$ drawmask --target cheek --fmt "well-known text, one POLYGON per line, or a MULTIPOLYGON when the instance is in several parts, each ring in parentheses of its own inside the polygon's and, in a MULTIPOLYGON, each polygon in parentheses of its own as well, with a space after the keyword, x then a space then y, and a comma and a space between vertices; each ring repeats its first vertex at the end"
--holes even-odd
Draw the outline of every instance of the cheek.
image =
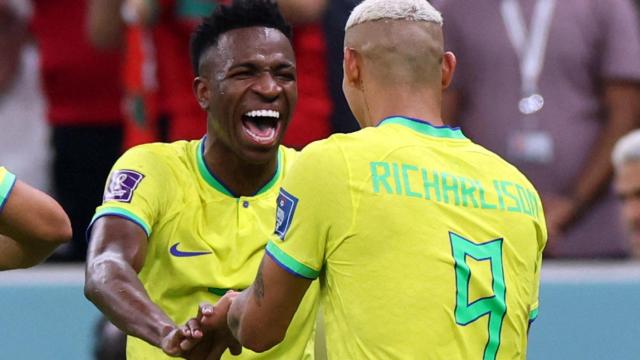
POLYGON ((622 205, 622 213, 624 221, 628 225, 632 225, 635 223, 640 223, 640 201, 636 200, 627 200, 622 205))
POLYGON ((284 86, 284 91, 287 97, 289 103, 293 111, 298 99, 298 90, 297 83, 292 84, 284 86))

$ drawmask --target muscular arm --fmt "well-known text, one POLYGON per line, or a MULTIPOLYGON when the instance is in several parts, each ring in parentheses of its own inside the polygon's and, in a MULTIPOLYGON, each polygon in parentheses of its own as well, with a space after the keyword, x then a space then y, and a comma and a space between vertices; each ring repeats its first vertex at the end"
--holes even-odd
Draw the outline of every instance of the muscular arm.
POLYGON ((69 219, 64 211, 57 202, 46 194, 18 180, 8 198, 0 215, 0 270, 31 267, 39 263, 52 253, 55 248, 71 238, 71 227, 69 219))
POLYGON ((311 281, 291 274, 280 267, 269 256, 265 255, 259 269, 253 285, 234 299, 228 314, 228 324, 235 338, 245 347, 257 352, 262 352, 268 350, 281 342, 284 338, 289 325, 311 281))
POLYGON ((120 11, 124 0, 91 0, 89 4, 88 25, 88 32, 90 41, 95 47, 103 49, 109 49, 116 48, 121 44, 124 25, 120 11))
POLYGON ((547 214, 549 231, 553 234, 560 232, 606 188, 612 173, 612 166, 610 160, 610 155, 614 145, 619 138, 635 127, 640 119, 640 85, 631 83, 610 83, 605 86, 604 99, 607 112, 606 123, 597 142, 594 147, 578 179, 576 180, 572 199, 565 199, 563 204, 563 200, 551 199, 551 203, 547 214))
POLYGON ((97 306, 114 324, 128 334, 142 339, 159 348, 164 337, 177 327, 166 314, 155 304, 150 299, 137 275, 141 269, 145 259, 147 240, 145 232, 137 225, 130 221, 116 217, 105 216, 94 223, 86 267, 85 290, 85 296, 97 306))
POLYGON ((328 0, 277 0, 278 4, 283 14, 287 20, 294 24, 301 24, 312 23, 320 21, 324 15, 328 0))

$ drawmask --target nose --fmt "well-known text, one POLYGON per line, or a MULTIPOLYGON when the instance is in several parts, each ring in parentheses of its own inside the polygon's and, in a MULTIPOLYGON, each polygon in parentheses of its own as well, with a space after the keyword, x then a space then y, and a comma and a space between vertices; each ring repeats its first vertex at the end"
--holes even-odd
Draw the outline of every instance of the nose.
POLYGON ((266 100, 270 101, 274 101, 279 97, 283 90, 281 86, 270 72, 263 72, 254 85, 253 90, 262 97, 266 100))

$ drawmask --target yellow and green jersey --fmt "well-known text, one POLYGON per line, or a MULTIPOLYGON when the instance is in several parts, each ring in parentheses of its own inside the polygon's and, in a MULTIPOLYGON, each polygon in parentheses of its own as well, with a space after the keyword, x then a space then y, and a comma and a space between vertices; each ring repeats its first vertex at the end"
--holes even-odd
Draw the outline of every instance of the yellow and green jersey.
POLYGON ((522 359, 526 357, 528 324, 537 316, 541 256, 547 237, 541 202, 536 190, 519 171, 496 155, 467 139, 459 129, 432 126, 425 122, 401 117, 385 119, 378 127, 365 129, 351 135, 336 135, 306 148, 284 181, 278 201, 276 230, 267 246, 267 254, 288 271, 309 279, 320 277, 329 359, 522 359))
MULTIPOLYGON (((170 144, 147 144, 129 150, 114 165, 107 183, 102 206, 98 208, 92 222, 103 216, 118 216, 129 220, 140 226, 148 236, 146 258, 139 277, 152 301, 161 307, 177 325, 181 325, 197 314, 198 305, 203 302, 215 303, 228 289, 238 290, 247 288, 254 280, 268 237, 272 233, 278 188, 298 154, 293 150, 281 147, 278 153, 278 169, 272 180, 253 196, 236 198, 210 171, 203 160, 203 140, 187 142, 183 141, 170 144)), ((263 354, 256 354, 245 348, 239 359, 312 358, 312 351, 306 349, 314 328, 317 288, 315 284, 297 312, 285 341, 277 347, 263 354)), ((168 359, 161 350, 137 338, 128 337, 127 353, 128 359, 168 359)), ((232 358, 227 352, 224 358, 232 358)))
POLYGON ((0 167, 0 213, 4 207, 15 184, 16 180, 15 175, 10 172, 3 167, 0 167))

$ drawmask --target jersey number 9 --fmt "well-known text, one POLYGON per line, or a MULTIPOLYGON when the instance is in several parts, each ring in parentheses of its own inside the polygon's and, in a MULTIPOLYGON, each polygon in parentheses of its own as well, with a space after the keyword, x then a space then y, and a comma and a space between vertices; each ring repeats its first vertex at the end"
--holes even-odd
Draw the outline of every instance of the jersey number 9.
POLYGON ((498 352, 503 321, 506 311, 506 290, 504 276, 502 256, 502 247, 503 239, 498 239, 478 244, 472 242, 457 234, 450 232, 449 236, 455 264, 456 295, 455 318, 458 325, 465 326, 485 316, 489 316, 488 327, 488 340, 485 346, 483 360, 494 360, 498 352), (479 261, 489 261, 492 279, 492 286, 493 296, 485 297, 469 302, 469 289, 472 274, 467 261, 467 256, 479 261))

